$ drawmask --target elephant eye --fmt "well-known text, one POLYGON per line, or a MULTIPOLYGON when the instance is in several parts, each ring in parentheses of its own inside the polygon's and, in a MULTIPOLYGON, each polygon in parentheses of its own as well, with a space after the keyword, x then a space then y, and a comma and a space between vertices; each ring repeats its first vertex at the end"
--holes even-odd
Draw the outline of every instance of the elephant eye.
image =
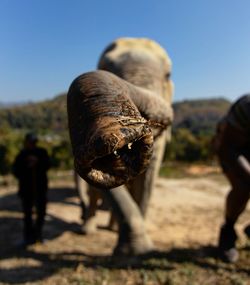
POLYGON ((166 73, 164 77, 165 77, 166 80, 169 80, 171 75, 171 73, 169 72, 167 73, 166 73))

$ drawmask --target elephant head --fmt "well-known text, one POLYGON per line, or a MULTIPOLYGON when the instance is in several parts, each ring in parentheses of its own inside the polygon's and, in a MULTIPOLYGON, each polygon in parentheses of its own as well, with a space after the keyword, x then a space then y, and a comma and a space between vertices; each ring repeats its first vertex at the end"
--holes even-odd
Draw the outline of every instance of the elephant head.
POLYGON ((165 51, 156 42, 146 39, 121 38, 115 41, 104 51, 99 61, 98 67, 100 70, 83 74, 74 80, 68 91, 68 120, 71 140, 76 169, 80 176, 89 183, 99 188, 113 188, 129 181, 145 170, 149 164, 153 151, 153 141, 171 124, 173 115, 171 105, 167 102, 171 102, 172 90, 172 83, 170 79, 171 63, 165 51))

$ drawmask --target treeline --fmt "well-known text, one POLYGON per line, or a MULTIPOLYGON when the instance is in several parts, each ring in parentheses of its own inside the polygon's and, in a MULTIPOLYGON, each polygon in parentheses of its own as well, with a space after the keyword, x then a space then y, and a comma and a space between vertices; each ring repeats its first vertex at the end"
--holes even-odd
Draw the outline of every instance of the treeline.
POLYGON ((45 133, 49 131, 57 133, 61 131, 65 131, 67 128, 66 100, 66 94, 61 94, 51 100, 47 100, 42 102, 36 103, 28 103, 24 105, 0 109, 0 127, 10 128, 16 130, 34 129, 40 132, 45 132, 45 133))
MULTIPOLYGON (((46 134, 44 129, 43 132, 37 132, 39 140, 39 145, 45 147, 49 154, 52 166, 57 169, 73 169, 73 162, 71 150, 71 146, 69 140, 68 131, 61 132, 58 134, 52 134, 48 129, 46 134)), ((0 146, 0 175, 4 175, 10 173, 12 169, 12 165, 16 155, 22 146, 25 134, 30 130, 28 129, 16 130, 11 130, 8 128, 0 128, 0 139, 1 137, 0 146)), ((32 128, 31 131, 35 131, 32 128)))
POLYGON ((214 159, 214 154, 211 147, 211 140, 215 132, 217 123, 227 112, 231 104, 228 100, 221 98, 216 99, 188 100, 173 104, 175 117, 174 120, 172 134, 172 139, 166 150, 165 159, 177 161, 191 162, 198 161, 208 161, 214 159))
MULTIPOLYGON (((46 147, 50 155, 53 167, 57 168, 66 169, 72 168, 73 164, 71 150, 67 128, 66 95, 62 94, 53 99, 37 103, 30 103, 20 106, 4 108, 0 109, 0 174, 10 173, 13 160, 18 151, 21 147, 25 133, 29 131, 35 131, 38 135, 40 139, 40 144, 46 147)), ((213 155, 211 151, 210 144, 211 139, 218 121, 226 112, 229 108, 230 102, 224 99, 219 99, 197 100, 192 100, 174 103, 175 118, 172 130, 172 140, 166 149, 165 160, 173 160, 190 162, 197 161, 206 161, 211 159, 213 155)))
POLYGON ((189 130, 195 135, 200 135, 204 134, 206 135, 210 135, 214 133, 215 127, 218 121, 227 111, 231 103, 227 100, 222 98, 215 99, 190 100, 179 102, 174 104, 175 119, 174 120, 174 129, 180 128, 184 128, 189 130))

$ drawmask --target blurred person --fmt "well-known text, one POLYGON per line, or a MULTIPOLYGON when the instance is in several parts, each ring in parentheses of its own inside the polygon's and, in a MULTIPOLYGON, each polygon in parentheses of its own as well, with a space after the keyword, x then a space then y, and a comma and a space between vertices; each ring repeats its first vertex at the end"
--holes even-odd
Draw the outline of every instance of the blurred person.
MULTIPOLYGON (((235 228, 235 225, 239 217, 246 208, 250 192, 250 93, 241 97, 233 104, 224 118, 217 124, 217 133, 213 142, 214 148, 218 156, 220 164, 224 173, 231 185, 231 189, 226 199, 224 223, 221 227, 218 244, 220 257, 229 262, 234 262, 238 260, 239 254, 236 247, 237 235, 235 228)), ((250 239, 250 226, 246 226, 245 232, 250 239)))
POLYGON ((38 242, 42 242, 42 230, 44 223, 46 212, 47 197, 48 183, 47 172, 50 166, 49 156, 45 149, 37 146, 38 139, 34 133, 29 133, 25 136, 23 148, 16 157, 13 166, 13 173, 18 180, 19 184, 18 195, 21 200, 24 217, 23 218, 23 242, 24 246, 38 242), (36 217, 35 222, 32 217, 33 209, 35 207, 36 217))

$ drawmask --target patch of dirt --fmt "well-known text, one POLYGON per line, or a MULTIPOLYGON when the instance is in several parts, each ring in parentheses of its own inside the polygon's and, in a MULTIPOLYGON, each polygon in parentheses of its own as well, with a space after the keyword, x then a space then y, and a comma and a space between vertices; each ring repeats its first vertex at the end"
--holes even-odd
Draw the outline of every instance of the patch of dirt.
MULTIPOLYGON (((22 225, 21 221, 22 215, 19 201, 16 194, 16 187, 12 185, 0 188, 0 284, 110 284, 102 281, 108 279, 109 273, 103 269, 99 270, 99 258, 109 258, 115 245, 117 237, 116 233, 104 229, 108 222, 110 214, 106 211, 99 210, 96 217, 99 230, 94 234, 87 236, 80 234, 81 218, 81 213, 79 205, 79 199, 74 188, 73 179, 62 181, 57 180, 50 182, 49 201, 46 222, 44 229, 45 243, 31 246, 26 250, 21 249, 18 244, 21 240, 22 225), (95 283, 82 283, 82 276, 87 280, 95 280, 95 283), (98 276, 95 274, 98 269, 98 276), (90 258, 94 256, 94 261, 90 258)), ((146 219, 146 227, 157 248, 164 251, 199 248, 211 246, 216 246, 220 226, 223 220, 223 210, 225 198, 230 186, 221 174, 209 176, 202 176, 204 169, 198 171, 198 175, 194 178, 170 179, 159 178, 153 193, 148 213, 146 219)), ((249 221, 250 210, 248 206, 247 211, 242 215, 237 225, 237 229, 240 235, 240 244, 244 244, 245 238, 242 233, 245 226, 249 221)), ((127 275, 128 284, 164 284, 162 283, 139 283, 137 277, 128 278, 130 269, 119 271, 117 279, 127 275)), ((223 283, 193 283, 197 284, 225 284, 223 283)), ((180 283, 163 283, 167 284, 182 284, 180 283)), ((231 283, 235 284, 249 284, 247 283, 231 283)))

